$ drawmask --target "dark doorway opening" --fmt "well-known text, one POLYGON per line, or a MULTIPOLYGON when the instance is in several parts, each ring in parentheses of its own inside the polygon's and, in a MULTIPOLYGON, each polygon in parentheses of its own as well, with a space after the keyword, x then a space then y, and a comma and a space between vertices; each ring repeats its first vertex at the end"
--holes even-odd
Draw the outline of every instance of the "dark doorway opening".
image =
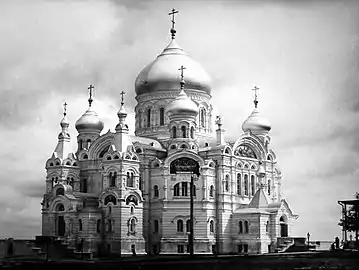
POLYGON ((58 236, 64 236, 65 234, 65 223, 64 216, 58 216, 58 236))

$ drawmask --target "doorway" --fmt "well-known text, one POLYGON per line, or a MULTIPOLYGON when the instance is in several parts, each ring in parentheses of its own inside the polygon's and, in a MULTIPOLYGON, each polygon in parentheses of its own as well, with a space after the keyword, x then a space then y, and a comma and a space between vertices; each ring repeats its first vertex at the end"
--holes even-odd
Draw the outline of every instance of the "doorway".
POLYGON ((288 227, 286 218, 283 215, 280 219, 280 236, 283 237, 288 237, 288 227))
POLYGON ((65 223, 64 216, 58 216, 58 223, 57 221, 58 225, 57 223, 58 231, 58 236, 64 236, 65 234, 65 223))

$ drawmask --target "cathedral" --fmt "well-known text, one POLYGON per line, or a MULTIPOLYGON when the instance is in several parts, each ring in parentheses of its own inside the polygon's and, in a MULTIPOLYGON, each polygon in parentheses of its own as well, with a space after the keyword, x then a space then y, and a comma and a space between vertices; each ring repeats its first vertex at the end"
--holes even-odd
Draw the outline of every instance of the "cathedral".
POLYGON ((242 125, 242 131, 234 142, 227 142, 220 116, 215 115, 211 103, 211 79, 201 65, 194 60, 177 44, 173 17, 170 42, 160 54, 139 73, 135 81, 136 100, 134 136, 129 131, 123 91, 119 96, 121 105, 117 113, 118 121, 114 131, 103 132, 104 125, 94 108, 95 102, 92 97, 93 86, 90 85, 89 107, 75 123, 77 133, 77 149, 72 149, 71 138, 68 129, 70 123, 66 115, 66 103, 57 145, 51 156, 46 162, 46 189, 42 203, 42 235, 56 237, 76 249, 80 242, 82 251, 96 253, 103 246, 113 254, 168 254, 189 253, 202 254, 265 253, 278 251, 279 245, 289 239, 293 225, 298 216, 292 212, 281 193, 282 174, 277 165, 277 156, 271 147, 270 122, 259 112, 257 94, 254 99, 254 109, 242 125))

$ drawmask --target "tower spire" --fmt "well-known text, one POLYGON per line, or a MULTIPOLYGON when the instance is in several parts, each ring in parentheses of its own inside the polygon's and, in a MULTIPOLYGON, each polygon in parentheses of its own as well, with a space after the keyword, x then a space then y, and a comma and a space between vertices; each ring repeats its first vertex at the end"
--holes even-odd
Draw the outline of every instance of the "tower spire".
POLYGON ((88 101, 89 103, 89 107, 91 107, 93 101, 92 96, 94 87, 91 83, 88 88, 89 92, 89 97, 88 101))
POLYGON ((180 11, 176 10, 173 8, 171 12, 167 15, 172 15, 172 21, 171 19, 172 25, 172 27, 170 31, 171 35, 171 38, 174 39, 175 39, 176 30, 175 29, 175 14, 179 12, 180 11))
POLYGON ((185 68, 186 69, 186 67, 184 67, 182 64, 181 66, 178 70, 182 71, 181 72, 181 79, 180 83, 181 89, 182 90, 184 89, 185 79, 184 81, 184 76, 183 72, 185 68))
POLYGON ((258 102, 257 91, 258 93, 259 88, 256 86, 255 85, 253 89, 252 89, 255 93, 255 97, 254 102, 255 108, 257 108, 258 102))
POLYGON ((67 105, 69 105, 65 102, 64 101, 63 108, 64 108, 63 117, 60 123, 61 129, 62 127, 62 132, 66 135, 67 131, 68 132, 67 130, 69 126, 69 122, 66 115, 67 115, 67 105))

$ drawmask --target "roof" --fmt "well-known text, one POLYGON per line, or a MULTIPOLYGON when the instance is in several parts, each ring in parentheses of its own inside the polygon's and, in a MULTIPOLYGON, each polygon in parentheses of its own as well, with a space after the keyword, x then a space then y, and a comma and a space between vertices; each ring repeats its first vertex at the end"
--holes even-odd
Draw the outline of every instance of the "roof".
POLYGON ((137 142, 143 145, 145 145, 160 149, 164 149, 160 142, 157 141, 157 140, 145 137, 142 137, 130 135, 131 138, 133 143, 135 143, 137 142))
POLYGON ((359 205, 359 199, 355 199, 353 200, 346 200, 338 201, 339 204, 350 205, 359 205))
POLYGON ((269 200, 266 193, 265 192, 263 188, 259 188, 256 192, 250 203, 249 202, 248 208, 267 208, 269 204, 269 200))

